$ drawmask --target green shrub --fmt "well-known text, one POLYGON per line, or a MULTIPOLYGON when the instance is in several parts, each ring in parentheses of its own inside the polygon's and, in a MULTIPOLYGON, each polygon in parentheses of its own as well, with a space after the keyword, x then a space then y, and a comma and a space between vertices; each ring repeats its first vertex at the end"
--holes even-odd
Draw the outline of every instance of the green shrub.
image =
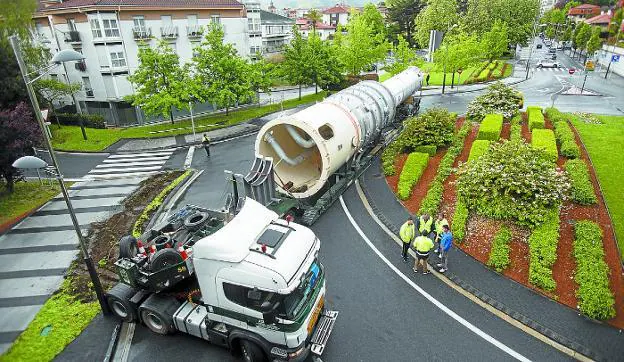
POLYGON ((437 170, 436 176, 430 185, 426 195, 421 204, 418 214, 426 214, 433 215, 437 214, 440 203, 442 199, 443 189, 443 183, 451 173, 455 160, 459 155, 463 149, 464 145, 464 141, 473 126, 470 122, 466 121, 457 133, 443 158, 440 163, 437 170))
POLYGON ((517 114, 511 118, 511 127, 510 140, 513 141, 522 141, 522 118, 521 114, 517 114))
POLYGON ((405 121, 403 130, 395 142, 400 148, 400 152, 414 152, 416 147, 424 145, 445 146, 452 141, 454 133, 456 115, 443 108, 432 108, 417 117, 410 118, 405 121))
POLYGON ((556 284, 552 276, 552 267, 556 260, 557 256, 557 248, 559 237, 559 225, 560 223, 558 206, 546 212, 545 219, 543 223, 535 228, 530 236, 528 241, 530 258, 529 271, 529 282, 534 285, 545 290, 553 291, 556 287, 556 284))
POLYGON ((487 140, 475 140, 472 145, 467 162, 470 162, 480 157, 481 156, 486 153, 490 146, 491 142, 487 140))
POLYGON ((80 126, 80 120, 82 120, 83 126, 91 128, 104 129, 106 126, 105 120, 103 116, 99 114, 88 114, 66 113, 58 113, 54 116, 57 117, 60 123, 64 125, 71 125, 80 126))
POLYGON ((579 286, 576 294, 578 298, 580 311, 584 314, 592 318, 603 320, 612 318, 616 316, 615 303, 614 295, 609 286, 609 268, 605 261, 602 230, 596 223, 586 220, 575 223, 575 237, 573 253, 577 264, 575 279, 579 286))
POLYGON ((529 106, 528 108, 527 106, 528 125, 531 132, 535 129, 541 129, 545 128, 545 120, 540 107, 529 106))
POLYGON ((592 183, 590 179, 588 168, 584 161, 577 159, 569 160, 565 163, 565 170, 567 171, 571 184, 571 198, 576 202, 583 205, 595 204, 597 201, 592 183))
POLYGON ((580 149, 577 144, 574 134, 568 123, 567 118, 565 115, 554 108, 548 108, 545 113, 550 119, 554 126, 555 136, 560 146, 560 154, 568 158, 580 158, 580 149))
POLYGON ((385 148, 382 154, 382 165, 385 176, 391 176, 396 174, 395 161, 397 155, 399 154, 400 150, 399 143, 393 142, 385 148))
POLYGON ((434 157, 437 151, 437 146, 433 145, 422 145, 414 148, 414 152, 426 153, 431 156, 434 157))
POLYGON ((539 224, 543 221, 545 211, 559 204, 561 200, 565 198, 569 187, 565 173, 557 171, 553 164, 545 158, 542 151, 533 148, 529 145, 522 142, 504 141, 500 143, 493 143, 488 152, 471 162, 463 164, 458 171, 457 189, 458 195, 464 199, 468 207, 483 215, 496 219, 513 219, 522 225, 533 226, 539 224))
POLYGON ((558 152, 555 137, 553 131, 549 129, 534 129, 532 133, 531 144, 534 148, 543 150, 547 156, 548 159, 553 162, 556 162, 558 158, 558 152))
POLYGON ((495 269, 499 272, 503 271, 509 266, 510 262, 509 254, 510 252, 510 242, 512 237, 511 232, 506 226, 503 226, 495 235, 493 240, 487 265, 495 269))
POLYGON ((467 118, 474 121, 480 121, 488 114, 498 113, 502 114, 504 118, 509 119, 518 113, 518 106, 522 103, 523 98, 521 93, 506 85, 501 82, 497 82, 489 86, 486 93, 477 97, 468 105, 467 114, 467 118))
POLYGON ((477 139, 482 140, 498 141, 502 130, 503 120, 503 116, 500 114, 487 114, 483 120, 479 128, 477 139))
POLYGON ((427 166, 429 158, 429 155, 424 153, 418 153, 414 152, 409 155, 404 165, 400 175, 397 190, 398 197, 402 200, 408 199, 411 193, 413 186, 417 183, 427 166))
POLYGON ((454 239, 459 242, 463 241, 466 235, 466 225, 469 214, 468 208, 466 204, 462 199, 458 197, 456 203, 451 227, 453 232, 454 239))

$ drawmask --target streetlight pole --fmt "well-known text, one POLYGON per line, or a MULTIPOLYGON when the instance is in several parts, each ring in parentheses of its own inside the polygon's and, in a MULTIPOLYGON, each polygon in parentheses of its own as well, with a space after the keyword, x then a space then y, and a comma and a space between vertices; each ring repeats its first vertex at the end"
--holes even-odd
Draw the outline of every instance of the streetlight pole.
POLYGON ((109 309, 105 299, 104 292, 83 236, 68 193, 64 183, 52 145, 45 126, 38 102, 32 84, 27 77, 28 72, 22 56, 17 37, 14 35, 9 37, 10 42, 15 54, 35 115, 41 129, 45 145, 49 152, 53 167, 56 171, 56 177, 68 209, 71 220, 77 235, 83 256, 83 259, 86 265, 98 299, 99 303, 104 314, 109 314, 109 309))
MULTIPOLYGON (((449 44, 445 45, 445 58, 443 64, 443 79, 442 94, 446 93, 445 92, 446 74, 446 66, 448 55, 448 45, 449 44)), ((454 28, 458 25, 454 23, 451 27, 450 24, 447 29, 446 33, 444 33, 444 37, 454 28)))

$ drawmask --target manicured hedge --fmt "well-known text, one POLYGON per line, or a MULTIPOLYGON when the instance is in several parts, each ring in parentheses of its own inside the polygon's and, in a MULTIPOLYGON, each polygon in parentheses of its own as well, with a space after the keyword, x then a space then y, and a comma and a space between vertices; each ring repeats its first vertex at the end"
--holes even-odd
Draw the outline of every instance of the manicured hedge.
POLYGON ((503 118, 502 114, 487 114, 484 118, 480 125, 478 134, 477 139, 482 140, 498 141, 502 130, 503 118))
POLYGON ((545 128, 545 120, 540 107, 530 106, 527 108, 528 122, 529 130, 532 131, 535 129, 541 129, 545 128))
POLYGON ((555 134, 557 140, 560 146, 560 154, 568 158, 576 158, 580 157, 580 149, 576 142, 573 131, 572 131, 565 115, 554 108, 548 108, 546 111, 547 116, 549 117, 554 126, 555 134))
POLYGON ((443 189, 443 183, 451 173, 454 162, 464 148, 464 141, 472 126, 471 122, 466 121, 455 135, 453 141, 439 164, 436 176, 430 185, 426 195, 421 204, 418 214, 422 215, 425 214, 434 215, 438 213, 438 209, 442 199, 443 189))
POLYGON ((522 129, 522 116, 519 114, 517 114, 511 118, 511 129, 510 140, 513 141, 519 141, 523 140, 521 131, 522 129))
POLYGON ((99 114, 88 114, 66 113, 57 113, 54 117, 58 118, 59 122, 64 125, 69 125, 80 126, 80 120, 82 120, 83 126, 91 128, 104 129, 106 126, 105 120, 103 116, 99 114))
POLYGON ((556 260, 557 256, 557 248, 559 237, 559 227, 560 221, 558 208, 554 208, 549 210, 544 222, 534 229, 528 240, 530 256, 529 273, 529 282, 534 285, 545 290, 553 291, 556 287, 556 284, 552 276, 552 267, 556 260))
POLYGON ((555 137, 553 131, 549 129, 535 129, 532 133, 532 139, 531 144, 534 148, 538 148, 544 150, 547 155, 549 160, 556 162, 558 158, 558 152, 555 137))
POLYGON ((400 144, 393 142, 385 148, 382 154, 382 165, 385 176, 391 176, 396 174, 395 160, 397 156, 401 150, 400 144))
POLYGON ((422 145, 414 148, 414 152, 425 153, 426 153, 432 157, 435 156, 435 155, 437 151, 437 146, 433 145, 422 145))
POLYGON ((398 197, 402 200, 408 199, 411 193, 413 186, 417 183, 427 166, 429 159, 429 155, 425 153, 412 152, 414 153, 410 153, 404 165, 400 175, 397 190, 398 197))
POLYGON ((460 242, 464 240, 466 233, 466 225, 469 214, 469 211, 466 204, 462 199, 458 197, 456 202, 454 214, 451 227, 453 232, 454 239, 460 242))
POLYGON ((580 285, 576 293, 579 304, 579 310, 584 314, 592 318, 603 320, 612 318, 616 315, 614 295, 609 286, 609 275, 610 271, 605 259, 601 228, 596 223, 585 220, 575 223, 575 237, 573 254, 576 260, 577 266, 575 277, 575 281, 580 285))
POLYGON ((511 232, 506 226, 503 226, 495 235, 493 240, 487 265, 494 268, 499 272, 503 271, 509 266, 510 262, 509 254, 510 252, 510 242, 512 237, 511 232))
POLYGON ((472 145, 469 155, 469 156, 467 161, 470 162, 478 158, 484 154, 486 153, 490 146, 491 142, 487 140, 475 140, 472 145))
POLYGON ((565 168, 571 180, 571 197, 576 202, 583 205, 588 205, 595 204, 597 201, 592 183, 590 179, 588 167, 583 160, 577 159, 569 160, 565 163, 565 168))

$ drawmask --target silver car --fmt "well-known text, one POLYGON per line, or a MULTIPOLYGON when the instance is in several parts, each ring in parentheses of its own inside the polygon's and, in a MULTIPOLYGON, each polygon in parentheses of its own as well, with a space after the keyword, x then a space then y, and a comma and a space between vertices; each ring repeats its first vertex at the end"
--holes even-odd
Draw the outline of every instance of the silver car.
POLYGON ((540 60, 537 65, 537 68, 558 68, 561 66, 560 65, 557 61, 544 59, 542 60, 540 60))

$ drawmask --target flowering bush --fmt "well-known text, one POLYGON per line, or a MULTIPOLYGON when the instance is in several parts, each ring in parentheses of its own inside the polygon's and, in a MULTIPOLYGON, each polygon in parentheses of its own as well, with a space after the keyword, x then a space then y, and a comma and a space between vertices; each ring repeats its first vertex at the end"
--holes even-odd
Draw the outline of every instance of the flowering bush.
POLYGON ((521 93, 506 85, 501 82, 497 82, 489 87, 487 93, 477 97, 468 105, 467 116, 470 119, 476 121, 481 121, 487 114, 496 113, 503 114, 504 118, 508 119, 514 116, 518 111, 519 106, 524 98, 521 93))
POLYGON ((399 144, 403 152, 413 152, 416 147, 424 145, 443 146, 448 145, 453 139, 456 115, 443 108, 432 108, 417 117, 407 119, 404 123, 404 128, 395 142, 399 144))
POLYGON ((565 173, 557 169, 544 155, 543 151, 521 142, 515 141, 508 141, 501 143, 494 143, 485 154, 471 162, 461 165, 458 171, 457 193, 464 199, 468 207, 483 215, 497 219, 513 219, 523 225, 532 226, 539 225, 544 219, 545 211, 560 204, 561 200, 565 199, 569 186, 565 173))

